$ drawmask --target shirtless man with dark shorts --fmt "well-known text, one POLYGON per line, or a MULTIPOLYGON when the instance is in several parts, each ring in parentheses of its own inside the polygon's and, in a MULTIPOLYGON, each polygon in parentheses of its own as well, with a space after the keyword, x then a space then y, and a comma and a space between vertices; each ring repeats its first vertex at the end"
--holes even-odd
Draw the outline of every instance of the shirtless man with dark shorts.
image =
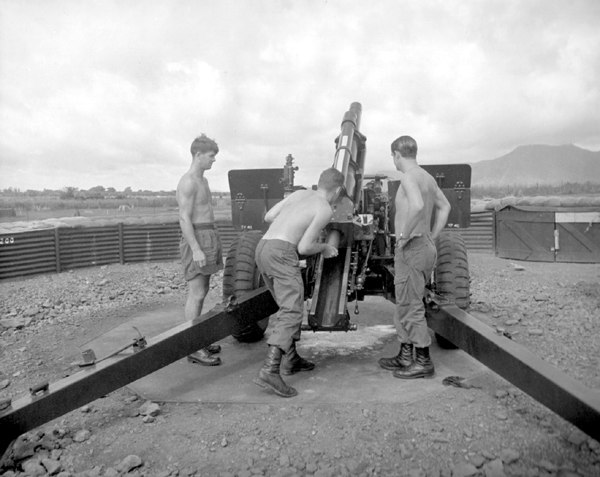
POLYGON ((304 287, 300 270, 298 253, 305 256, 322 253, 325 258, 335 257, 338 253, 336 248, 325 243, 318 243, 321 232, 331 219, 333 215, 331 204, 338 195, 344 181, 343 173, 331 167, 321 174, 316 190, 300 190, 294 192, 267 212, 264 220, 271 225, 258 245, 256 251, 256 263, 279 308, 278 312, 272 322, 272 331, 268 339, 268 354, 265 362, 254 382, 259 386, 273 390, 278 396, 289 397, 297 395, 297 391, 282 380, 281 374, 293 374, 300 371, 310 371, 316 366, 298 355, 295 344, 300 338, 300 328, 303 318, 304 296, 304 287))
POLYGON ((401 182, 396 195, 395 204, 396 211, 394 220, 396 237, 395 260, 395 285, 396 307, 394 320, 400 344, 400 350, 397 356, 379 359, 379 365, 385 369, 392 370, 395 378, 410 379, 434 376, 434 366, 429 354, 429 348, 431 341, 426 321, 423 300, 425 286, 435 266, 437 256, 435 240, 446 225, 450 209, 450 204, 432 176, 416 163, 417 142, 411 136, 401 136, 390 145, 395 166, 402 173, 401 182), (431 226, 432 213, 435 218, 431 226))
MULTIPOLYGON (((199 318, 201 314, 204 300, 208 292, 211 275, 223 268, 222 248, 219 236, 215 227, 211 193, 208 182, 203 173, 212 167, 219 149, 217 143, 203 134, 195 139, 191 144, 192 163, 189 170, 182 176, 177 187, 176 197, 179 207, 179 220, 182 233, 180 249, 184 275, 189 287, 185 308, 185 319, 192 320, 199 318)), ((220 345, 211 345, 188 356, 188 360, 194 363, 210 366, 222 364, 220 358, 214 355, 220 351, 220 345)))

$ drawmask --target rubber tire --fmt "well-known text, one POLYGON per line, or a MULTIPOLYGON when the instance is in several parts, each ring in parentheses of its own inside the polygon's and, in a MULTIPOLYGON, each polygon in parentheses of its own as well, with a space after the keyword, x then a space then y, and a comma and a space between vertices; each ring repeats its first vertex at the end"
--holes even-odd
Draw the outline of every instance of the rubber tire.
MULTIPOLYGON (((248 292, 257 289, 262 285, 262 280, 255 261, 255 254, 256 248, 263 234, 261 231, 247 231, 240 234, 231 245, 226 258, 223 276, 223 298, 226 303, 232 295, 239 300, 248 292)), ((256 342, 261 340, 268 325, 269 317, 235 331, 232 335, 238 342, 247 343, 256 342)))
MULTIPOLYGON (((463 237, 458 231, 443 231, 438 237, 436 241, 437 259, 436 267, 434 273, 434 288, 437 294, 452 302, 462 309, 466 309, 470 304, 470 279, 467 252, 463 237)), ((456 345, 436 333, 436 340, 441 349, 457 349, 456 345)))

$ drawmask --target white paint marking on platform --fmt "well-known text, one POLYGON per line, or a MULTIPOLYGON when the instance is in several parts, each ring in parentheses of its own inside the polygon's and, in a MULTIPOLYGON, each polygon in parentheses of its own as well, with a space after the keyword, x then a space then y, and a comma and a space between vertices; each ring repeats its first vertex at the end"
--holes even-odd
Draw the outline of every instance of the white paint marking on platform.
POLYGON ((299 349, 319 354, 349 355, 361 350, 371 350, 375 345, 382 344, 384 339, 389 337, 395 335, 396 331, 393 325, 386 325, 364 326, 359 326, 356 331, 340 332, 318 332, 314 333, 309 331, 302 332, 302 337, 298 345, 299 349))

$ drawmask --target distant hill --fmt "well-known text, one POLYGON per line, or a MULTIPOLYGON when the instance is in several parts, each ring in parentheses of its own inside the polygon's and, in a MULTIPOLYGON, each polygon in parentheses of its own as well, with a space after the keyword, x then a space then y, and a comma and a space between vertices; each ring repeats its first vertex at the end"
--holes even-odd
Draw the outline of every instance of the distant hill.
POLYGON ((575 183, 583 183, 587 182, 600 183, 600 151, 590 151, 571 144, 562 146, 535 145, 519 146, 511 152, 495 159, 472 163, 472 186, 536 185, 557 185, 568 182, 575 183))

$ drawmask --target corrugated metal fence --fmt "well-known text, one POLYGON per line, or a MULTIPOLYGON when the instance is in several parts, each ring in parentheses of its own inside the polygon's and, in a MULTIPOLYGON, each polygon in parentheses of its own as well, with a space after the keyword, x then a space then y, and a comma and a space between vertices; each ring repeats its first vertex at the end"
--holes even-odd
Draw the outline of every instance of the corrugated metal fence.
MULTIPOLYGON (((36 230, 10 234, 0 234, 0 279, 4 279, 50 272, 59 272, 77 268, 117 263, 122 263, 179 260, 180 224, 176 221, 167 223, 137 224, 119 224, 90 227, 83 226, 36 230)), ((471 214, 471 228, 462 230, 468 250, 493 252, 493 219, 492 212, 471 214)), ((224 250, 228 250, 238 233, 229 221, 216 221, 222 239, 224 250)))
POLYGON ((472 251, 493 252, 495 244, 494 239, 494 211, 485 211, 483 212, 472 212, 470 218, 470 227, 461 230, 461 234, 464 238, 468 251, 472 251))

